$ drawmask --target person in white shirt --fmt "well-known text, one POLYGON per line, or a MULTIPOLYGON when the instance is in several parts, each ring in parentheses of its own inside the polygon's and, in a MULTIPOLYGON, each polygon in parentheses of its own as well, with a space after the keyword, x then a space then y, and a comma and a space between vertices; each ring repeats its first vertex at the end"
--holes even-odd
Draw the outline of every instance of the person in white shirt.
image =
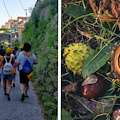
POLYGON ((23 72, 23 66, 26 60, 27 59, 28 59, 32 67, 33 67, 33 64, 37 64, 37 59, 35 55, 33 54, 35 53, 30 52, 31 48, 31 45, 29 43, 25 43, 23 47, 24 51, 20 53, 17 59, 17 63, 19 67, 20 79, 20 86, 22 95, 21 100, 22 101, 24 101, 24 97, 28 97, 27 93, 28 89, 28 86, 29 80, 26 73, 23 72))

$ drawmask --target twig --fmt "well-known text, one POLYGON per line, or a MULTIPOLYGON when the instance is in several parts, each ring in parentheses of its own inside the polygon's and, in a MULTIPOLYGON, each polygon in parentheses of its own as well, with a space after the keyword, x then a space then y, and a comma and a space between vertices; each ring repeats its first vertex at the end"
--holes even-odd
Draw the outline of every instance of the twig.
POLYGON ((70 72, 66 73, 60 76, 63 77, 69 74, 69 73, 70 72))
POLYGON ((105 115, 107 116, 107 120, 110 120, 110 115, 106 113, 103 113, 98 115, 92 120, 95 120, 97 117, 105 115))

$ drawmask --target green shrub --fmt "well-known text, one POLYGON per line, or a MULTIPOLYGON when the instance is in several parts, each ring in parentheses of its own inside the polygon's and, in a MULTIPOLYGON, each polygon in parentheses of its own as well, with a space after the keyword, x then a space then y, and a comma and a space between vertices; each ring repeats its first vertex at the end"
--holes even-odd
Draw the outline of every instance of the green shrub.
POLYGON ((25 26, 25 28, 23 32, 22 43, 29 42, 32 46, 32 52, 36 55, 38 62, 38 64, 34 66, 34 79, 31 81, 33 82, 37 92, 38 98, 43 101, 42 102, 45 110, 45 115, 47 115, 48 119, 52 120, 56 120, 57 116, 57 92, 56 92, 58 87, 57 83, 58 83, 58 59, 58 30, 57 25, 58 27, 57 18, 57 0, 44 0, 46 1, 42 1, 38 2, 32 13, 31 17, 29 21, 25 26), (47 18, 41 17, 40 12, 44 7, 49 6, 49 10, 47 18))

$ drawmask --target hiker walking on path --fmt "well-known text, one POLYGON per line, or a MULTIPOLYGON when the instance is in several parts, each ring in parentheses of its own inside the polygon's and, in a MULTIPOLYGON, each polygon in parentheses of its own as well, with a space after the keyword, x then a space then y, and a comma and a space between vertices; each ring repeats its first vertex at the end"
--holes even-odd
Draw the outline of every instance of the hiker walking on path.
POLYGON ((8 100, 10 100, 10 93, 12 86, 11 84, 13 79, 14 79, 14 75, 12 74, 13 70, 13 66, 12 66, 14 62, 15 58, 11 56, 12 49, 11 48, 7 48, 6 51, 6 52, 5 56, 2 57, 0 65, 2 69, 1 75, 1 79, 3 79, 3 83, 4 95, 7 95, 8 96, 8 100), (6 83, 8 83, 7 88, 8 93, 6 93, 6 83))
MULTIPOLYGON (((26 62, 27 61, 28 62, 29 61, 27 68, 29 68, 31 66, 33 69, 33 64, 37 64, 37 60, 35 55, 33 55, 35 54, 30 52, 31 48, 31 45, 29 43, 25 43, 23 47, 24 51, 20 54, 19 55, 17 59, 17 62, 15 63, 17 63, 19 67, 20 79, 20 86, 22 95, 21 100, 22 101, 24 101, 24 97, 28 97, 27 93, 28 89, 28 87, 29 79, 27 78, 29 78, 27 73, 25 73, 24 69, 23 69, 26 62)), ((32 75, 32 74, 28 73, 31 75, 32 75)), ((32 73, 32 71, 30 72, 32 73)))

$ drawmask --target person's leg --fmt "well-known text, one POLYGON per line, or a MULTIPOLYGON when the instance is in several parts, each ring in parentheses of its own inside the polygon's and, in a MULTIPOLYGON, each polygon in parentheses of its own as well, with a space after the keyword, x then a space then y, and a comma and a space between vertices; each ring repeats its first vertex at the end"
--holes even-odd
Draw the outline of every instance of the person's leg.
POLYGON ((22 101, 24 101, 24 88, 25 90, 24 81, 24 75, 22 70, 19 71, 20 81, 20 87, 22 95, 21 100, 22 101))
POLYGON ((28 97, 27 93, 28 89, 28 83, 26 83, 25 86, 25 97, 28 97))
POLYGON ((15 87, 15 78, 13 81, 13 87, 15 87))
POLYGON ((12 87, 12 83, 11 85, 12 81, 10 80, 8 80, 8 91, 9 95, 12 87))
POLYGON ((4 95, 6 95, 6 82, 7 82, 4 78, 3 81, 3 85, 4 95))
MULTIPOLYGON (((0 78, 0 86, 1 86, 1 78, 0 78)), ((0 76, 1 77, 1 76, 0 76)))
POLYGON ((16 73, 14 76, 14 77, 13 81, 12 79, 13 87, 15 87, 15 83, 16 73))
POLYGON ((7 87, 8 91, 8 100, 10 100, 10 93, 12 86, 12 81, 10 80, 8 80, 8 89, 7 87))
POLYGON ((25 88, 25 84, 24 83, 20 83, 21 94, 22 93, 23 95, 25 88))
POLYGON ((20 83, 20 87, 22 95, 21 100, 22 101, 24 101, 24 94, 25 84, 24 83, 20 83))

